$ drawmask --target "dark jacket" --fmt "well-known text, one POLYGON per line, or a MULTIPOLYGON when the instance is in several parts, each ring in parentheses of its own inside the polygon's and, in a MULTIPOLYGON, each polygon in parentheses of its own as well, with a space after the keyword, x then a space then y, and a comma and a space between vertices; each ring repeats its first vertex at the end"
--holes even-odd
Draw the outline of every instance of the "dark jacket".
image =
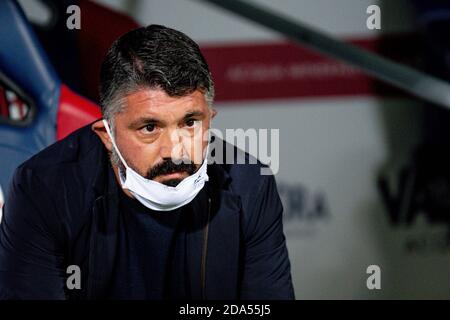
MULTIPOLYGON (((114 268, 116 250, 118 222, 118 194, 120 190, 114 176, 105 147, 88 125, 75 132, 63 140, 50 146, 18 167, 14 174, 5 203, 2 222, 0 228, 0 299, 96 299, 105 297, 114 268), (81 290, 66 288, 67 269, 69 265, 79 265, 82 272, 81 290)), ((210 180, 191 203, 195 213, 187 239, 189 279, 193 299, 294 299, 290 270, 290 265, 282 224, 282 207, 273 175, 260 175, 261 163, 246 164, 219 165, 215 163, 208 166, 207 170, 210 180)))

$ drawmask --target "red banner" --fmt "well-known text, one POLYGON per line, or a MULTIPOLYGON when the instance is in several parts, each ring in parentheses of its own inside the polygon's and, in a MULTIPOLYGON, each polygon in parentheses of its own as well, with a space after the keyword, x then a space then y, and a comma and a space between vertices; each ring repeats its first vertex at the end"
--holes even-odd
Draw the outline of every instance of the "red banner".
MULTIPOLYGON (((216 89, 216 101, 232 101, 276 98, 309 97, 355 95, 389 95, 401 93, 391 87, 373 79, 350 65, 317 53, 309 49, 289 42, 283 43, 255 44, 246 44, 215 46, 208 45, 202 46, 202 50, 207 60, 214 78, 216 89)), ((417 53, 417 36, 410 34, 371 39, 356 39, 348 42, 403 63, 410 64, 415 61, 417 53)))

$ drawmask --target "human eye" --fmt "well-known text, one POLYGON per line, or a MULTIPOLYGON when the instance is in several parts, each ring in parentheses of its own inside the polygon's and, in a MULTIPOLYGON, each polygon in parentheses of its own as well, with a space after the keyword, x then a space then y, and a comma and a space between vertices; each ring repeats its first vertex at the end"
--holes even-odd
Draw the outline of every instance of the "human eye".
POLYGON ((188 119, 187 121, 186 119, 185 125, 188 127, 194 127, 198 126, 201 122, 201 120, 195 119, 188 119))
POLYGON ((147 124, 141 128, 141 131, 144 133, 154 133, 156 130, 156 124, 154 123, 149 123, 147 124))

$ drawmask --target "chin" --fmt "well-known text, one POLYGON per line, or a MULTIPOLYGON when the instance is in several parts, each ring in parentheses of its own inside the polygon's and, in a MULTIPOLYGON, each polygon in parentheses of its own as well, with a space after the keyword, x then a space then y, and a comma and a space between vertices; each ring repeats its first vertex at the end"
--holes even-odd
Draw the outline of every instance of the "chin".
POLYGON ((178 173, 165 174, 167 175, 160 176, 156 179, 154 180, 165 185, 174 187, 175 186, 179 184, 182 180, 189 176, 190 175, 185 172, 176 172, 178 173))
POLYGON ((184 179, 171 179, 167 180, 161 181, 161 183, 167 186, 174 187, 175 187, 184 179))

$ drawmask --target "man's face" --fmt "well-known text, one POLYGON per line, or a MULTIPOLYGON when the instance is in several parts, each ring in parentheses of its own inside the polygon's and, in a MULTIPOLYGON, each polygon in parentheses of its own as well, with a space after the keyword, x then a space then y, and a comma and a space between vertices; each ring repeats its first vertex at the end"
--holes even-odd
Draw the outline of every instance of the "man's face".
POLYGON ((115 115, 114 135, 117 146, 128 166, 146 178, 168 185, 175 186, 182 180, 195 172, 203 161, 203 151, 208 143, 206 133, 210 125, 210 119, 213 115, 213 111, 209 108, 203 93, 198 90, 182 97, 170 97, 163 90, 143 88, 125 97, 123 101, 124 109, 115 115))

